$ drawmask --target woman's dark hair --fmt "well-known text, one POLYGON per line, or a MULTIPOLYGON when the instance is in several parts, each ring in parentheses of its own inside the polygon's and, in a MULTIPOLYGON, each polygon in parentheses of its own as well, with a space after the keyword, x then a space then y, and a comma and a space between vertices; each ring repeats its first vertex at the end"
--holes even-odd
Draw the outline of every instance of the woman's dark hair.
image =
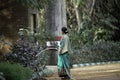
POLYGON ((66 34, 67 32, 68 34, 68 31, 66 27, 62 27, 61 30, 62 32, 66 34))

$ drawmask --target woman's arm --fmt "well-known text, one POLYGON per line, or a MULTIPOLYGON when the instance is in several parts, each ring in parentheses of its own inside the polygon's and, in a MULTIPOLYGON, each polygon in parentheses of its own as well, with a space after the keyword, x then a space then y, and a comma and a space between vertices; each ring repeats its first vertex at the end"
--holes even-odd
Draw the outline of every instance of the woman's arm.
POLYGON ((62 37, 60 44, 60 52, 62 55, 63 46, 64 48, 65 42, 64 37, 62 37))

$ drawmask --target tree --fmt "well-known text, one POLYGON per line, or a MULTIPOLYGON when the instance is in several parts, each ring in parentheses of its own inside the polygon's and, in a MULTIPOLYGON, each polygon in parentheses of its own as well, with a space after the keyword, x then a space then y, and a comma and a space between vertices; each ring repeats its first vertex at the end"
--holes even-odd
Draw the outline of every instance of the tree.
POLYGON ((67 27, 66 14, 66 4, 65 0, 53 0, 52 2, 48 4, 47 11, 47 31, 49 35, 53 37, 54 35, 54 37, 57 36, 61 36, 61 27, 65 26, 66 27, 67 27))
POLYGON ((120 3, 120 1, 118 0, 99 0, 101 1, 97 0, 67 0, 67 14, 69 26, 73 26, 71 27, 74 34, 75 35, 80 38, 75 42, 79 43, 78 42, 86 43, 101 40, 120 40, 120 36, 118 36, 118 33, 120 30, 119 26, 120 22, 119 20, 120 16, 119 14, 120 10, 120 6, 117 4, 120 3), (74 14, 75 13, 77 14, 74 14))
MULTIPOLYGON (((48 36, 52 37, 52 39, 49 40, 55 40, 53 38, 57 37, 61 36, 61 28, 64 27, 62 26, 67 27, 66 12, 66 1, 64 0, 52 0, 51 3, 48 4, 47 9, 47 27, 46 28, 48 36)), ((55 53, 57 52, 52 51, 51 54, 50 58, 51 57, 50 59, 52 60, 50 60, 51 64, 55 64, 54 60, 55 61, 56 61, 55 56, 57 59, 56 55, 57 56, 55 53)))

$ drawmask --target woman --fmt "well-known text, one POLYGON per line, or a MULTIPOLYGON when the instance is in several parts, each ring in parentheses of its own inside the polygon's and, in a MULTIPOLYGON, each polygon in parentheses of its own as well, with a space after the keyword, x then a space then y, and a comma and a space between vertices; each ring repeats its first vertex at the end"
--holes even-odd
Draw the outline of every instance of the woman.
POLYGON ((72 53, 71 48, 71 47, 68 35, 67 36, 68 31, 66 27, 62 27, 61 32, 62 30, 62 37, 60 43, 59 51, 58 58, 58 64, 57 62, 58 69, 58 73, 59 77, 65 78, 66 79, 70 79, 71 78, 70 73, 70 66, 69 57, 69 53, 72 53))

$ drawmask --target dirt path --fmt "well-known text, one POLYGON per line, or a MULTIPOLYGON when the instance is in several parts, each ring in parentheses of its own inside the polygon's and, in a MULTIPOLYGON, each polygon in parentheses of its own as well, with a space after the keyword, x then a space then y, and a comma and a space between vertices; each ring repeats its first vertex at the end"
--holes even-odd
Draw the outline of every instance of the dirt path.
MULTIPOLYGON (((71 69, 71 75, 77 80, 120 80, 120 64, 109 64, 105 65, 101 65, 93 66, 85 67, 75 68, 71 69)), ((55 74, 53 76, 45 78, 48 80, 60 80, 60 79, 57 74, 57 69, 54 65, 53 70, 55 70, 55 74)))

